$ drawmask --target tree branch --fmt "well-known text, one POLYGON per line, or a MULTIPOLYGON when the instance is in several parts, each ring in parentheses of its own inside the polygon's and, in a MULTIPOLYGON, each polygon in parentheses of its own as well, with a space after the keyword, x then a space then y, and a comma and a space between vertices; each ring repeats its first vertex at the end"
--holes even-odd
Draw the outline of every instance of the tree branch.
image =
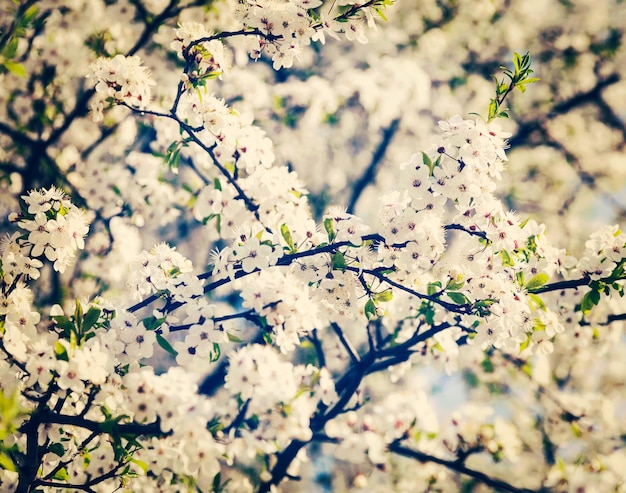
POLYGON ((377 171, 382 162, 388 147, 397 131, 401 120, 399 117, 392 121, 388 127, 382 130, 382 139, 375 151, 369 164, 365 171, 357 181, 352 186, 352 192, 347 207, 347 212, 352 214, 359 198, 366 187, 374 182, 377 171))
POLYGON ((411 458, 423 463, 432 462, 443 466, 455 472, 474 478, 487 486, 511 493, 536 493, 546 491, 543 487, 539 490, 533 490, 525 488, 518 488, 502 480, 494 478, 480 471, 469 468, 462 463, 456 460, 448 460, 433 456, 407 447, 400 445, 398 441, 394 441, 388 447, 389 451, 404 457, 411 458))

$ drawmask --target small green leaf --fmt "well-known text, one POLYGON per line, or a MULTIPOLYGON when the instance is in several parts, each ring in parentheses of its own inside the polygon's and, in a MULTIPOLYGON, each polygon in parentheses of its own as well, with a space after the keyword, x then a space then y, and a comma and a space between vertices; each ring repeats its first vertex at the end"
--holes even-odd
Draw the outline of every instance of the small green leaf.
POLYGON ((62 443, 54 443, 48 447, 49 452, 50 452, 58 456, 58 457, 62 457, 65 453, 65 449, 62 443))
POLYGON ((27 75, 27 74, 26 70, 23 64, 15 62, 7 61, 6 60, 3 64, 6 69, 13 74, 19 77, 24 77, 24 79, 27 75))
POLYGON ((80 302, 78 298, 76 298, 75 301, 74 322, 79 332, 82 328, 83 319, 84 315, 82 304, 80 302))
POLYGON ((376 8, 374 9, 379 16, 383 21, 387 22, 388 20, 380 8, 376 8))
POLYGON ((214 476, 212 484, 212 491, 216 492, 221 490, 221 472, 219 472, 214 476))
POLYGON ((463 279, 461 275, 460 275, 455 279, 450 279, 446 286, 446 290, 452 291, 456 291, 460 289, 465 285, 465 281, 463 279))
POLYGON ((531 341, 531 338, 529 334, 526 339, 522 342, 520 343, 520 347, 519 352, 521 353, 526 350, 529 346, 531 341))
POLYGON ((332 263, 332 269, 334 270, 338 270, 345 271, 346 267, 346 263, 344 255, 340 252, 338 251, 333 254, 331 261, 332 263))
POLYGON ((429 168, 429 172, 430 176, 432 176, 434 172, 434 168, 438 166, 439 162, 439 158, 433 163, 429 156, 424 152, 422 150, 423 163, 429 168))
POLYGON ((498 105, 497 101, 495 99, 491 99, 490 102, 488 109, 488 119, 491 120, 495 117, 497 113, 498 105))
POLYGON ((70 333, 76 330, 74 323, 67 317, 62 315, 60 316, 53 316, 52 318, 55 322, 57 326, 63 330, 63 337, 69 340, 70 333))
POLYGON ((291 253, 296 252, 296 250, 291 233, 286 223, 283 223, 280 227, 281 234, 283 238, 289 247, 291 253))
POLYGON ((162 325, 162 324, 165 320, 165 318, 157 318, 153 316, 150 316, 143 319, 142 322, 144 326, 147 330, 155 330, 162 325))
POLYGON ((528 293, 528 295, 531 301, 535 306, 536 308, 544 311, 546 310, 546 306, 543 300, 537 295, 532 293, 528 293))
POLYGON ((233 334, 229 332, 226 332, 227 337, 230 342, 238 343, 242 343, 244 341, 242 340, 233 334))
POLYGON ((175 357, 179 354, 178 353, 168 341, 160 334, 156 334, 156 339, 160 347, 164 349, 167 352, 174 357, 175 357))
POLYGON ((388 302, 392 300, 393 298, 393 292, 391 288, 390 288, 383 291, 374 295, 374 300, 377 302, 388 302))
POLYGON ((68 355, 66 347, 58 341, 56 341, 55 344, 54 350, 56 357, 57 360, 69 361, 69 355, 68 355))
POLYGON ((133 458, 129 460, 131 462, 138 466, 144 473, 145 474, 147 474, 148 470, 148 465, 146 462, 136 459, 133 458))
POLYGON ((485 357, 481 363, 481 366, 483 370, 487 373, 493 373, 494 371, 494 367, 493 363, 489 357, 485 357))
POLYGON ((462 293, 458 292, 446 292, 447 296, 453 301, 457 304, 462 305, 469 304, 470 302, 468 298, 462 293))
POLYGON ((364 308, 364 312, 366 317, 368 320, 372 320, 377 318, 377 313, 376 306, 373 300, 369 299, 366 303, 364 308))
POLYGON ((432 296, 436 294, 441 288, 441 282, 438 281, 434 281, 436 282, 429 283, 427 288, 427 292, 429 296, 432 296))
POLYGON ((65 467, 64 467, 55 472, 53 479, 55 479, 61 481, 67 481, 71 478, 70 477, 65 467))
POLYGON ((499 254, 502 260, 502 265, 505 266, 514 266, 515 264, 514 260, 509 253, 505 250, 501 250, 500 249, 499 254))
POLYGON ((221 355, 221 349, 219 344, 217 343, 213 343, 213 350, 211 353, 210 362, 214 362, 218 361, 221 355))
POLYGON ((591 290, 585 294, 582 300, 580 309, 584 314, 588 314, 594 306, 595 306, 599 303, 601 295, 599 291, 591 290))
POLYGON ((539 273, 531 278, 525 286, 528 291, 531 291, 540 287, 548 282, 549 278, 548 274, 543 273, 539 273))
POLYGON ((334 229, 334 223, 333 218, 325 218, 323 222, 325 230, 326 231, 328 236, 329 242, 331 242, 335 239, 336 235, 336 233, 334 229))
POLYGON ((89 331, 96 322, 99 318, 101 311, 99 307, 91 306, 85 315, 82 326, 83 332, 89 331))
POLYGON ((16 467, 14 463, 11 459, 6 453, 2 452, 0 452, 0 469, 1 469, 13 472, 18 472, 16 467))

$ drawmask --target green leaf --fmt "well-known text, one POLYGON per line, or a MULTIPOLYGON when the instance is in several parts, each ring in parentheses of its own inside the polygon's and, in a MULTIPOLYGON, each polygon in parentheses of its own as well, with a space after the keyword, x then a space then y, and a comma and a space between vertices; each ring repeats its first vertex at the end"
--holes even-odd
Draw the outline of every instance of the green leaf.
POLYGON ((536 308, 544 311, 546 310, 546 306, 543 300, 537 295, 532 293, 528 293, 528 295, 532 303, 534 303, 534 304, 536 308))
POLYGON ((157 318, 153 316, 150 316, 143 319, 142 322, 144 326, 147 330, 156 330, 165 320, 165 318, 157 318))
POLYGON ((368 320, 372 320, 377 318, 377 313, 376 306, 373 300, 369 299, 366 303, 364 308, 364 312, 366 317, 368 320))
POLYGON ((65 467, 64 467, 60 469, 54 474, 53 479, 55 479, 61 481, 67 481, 71 478, 70 477, 65 467))
POLYGON ((3 64, 6 69, 13 74, 19 77, 21 77, 26 78, 27 74, 26 70, 23 64, 15 62, 7 61, 6 60, 3 64))
POLYGON ((539 273, 532 277, 525 286, 528 291, 531 291, 538 288, 547 283, 549 279, 548 275, 544 273, 539 273))
POLYGON ((11 37, 11 38, 6 45, 3 51, 3 55, 5 59, 13 59, 17 55, 17 51, 19 46, 19 41, 17 37, 11 37))
POLYGON ((446 292, 447 296, 453 301, 457 304, 462 305, 469 304, 470 302, 468 298, 463 293, 457 292, 446 292))
POLYGON ((74 323, 66 316, 61 315, 59 316, 53 316, 52 318, 55 322, 57 326, 63 330, 63 336, 65 339, 69 339, 70 333, 76 330, 74 323))
POLYGON ((393 296, 393 292, 391 288, 390 288, 374 295, 374 300, 377 302, 387 302, 392 300, 393 296))
POLYGON ((450 279, 446 286, 446 290, 452 291, 456 291, 460 289, 464 286, 465 282, 461 275, 460 275, 455 279, 450 279))
POLYGON ((502 260, 502 265, 505 266, 514 266, 515 264, 514 260, 509 253, 505 250, 501 250, 500 249, 499 254, 502 260))
POLYGON ((160 347, 164 349, 167 352, 174 357, 175 357, 179 354, 178 353, 168 341, 160 334, 156 334, 156 339, 160 347))
POLYGON ((289 247, 291 253, 296 252, 296 250, 291 233, 286 223, 283 223, 280 227, 281 234, 283 238, 289 247))
POLYGON ((56 357, 57 360, 69 361, 69 355, 68 355, 66 347, 58 341, 56 341, 55 344, 54 350, 56 357))
POLYGON ((58 457, 62 457, 65 453, 65 449, 62 443, 54 443, 48 447, 49 452, 50 452, 58 456, 58 457))
POLYGON ((383 13, 381 9, 377 8, 374 9, 379 16, 383 21, 387 22, 388 19, 386 17, 383 13))
POLYGON ((335 239, 336 235, 336 233, 334 229, 334 222, 333 218, 325 218, 323 222, 325 230, 326 231, 328 236, 329 242, 331 242, 335 239))
POLYGON ((0 452, 0 469, 1 469, 13 472, 18 472, 16 467, 14 463, 11 459, 10 456, 3 452, 0 452))
POLYGON ((441 282, 437 281, 431 283, 429 283, 427 288, 427 292, 429 296, 432 296, 439 292, 441 288, 441 282))
POLYGON ((438 166, 439 162, 439 158, 433 163, 429 156, 424 152, 422 150, 422 154, 423 162, 429 168, 429 172, 430 176, 432 176, 434 172, 434 168, 438 166))
POLYGON ((226 332, 227 337, 230 342, 238 343, 242 343, 244 341, 242 340, 233 334, 229 332, 226 332))
POLYGON ((79 300, 80 299, 76 298, 75 303, 74 319, 77 327, 79 329, 82 327, 83 317, 84 314, 82 305, 79 300))
POLYGON ((219 472, 214 476, 212 484, 212 491, 217 492, 221 490, 221 472, 219 472))
POLYGON ((599 291, 591 290, 585 294, 582 300, 580 309, 584 314, 588 314, 594 306, 595 306, 599 303, 601 295, 599 291))
POLYGON ((338 270, 345 271, 346 267, 346 263, 344 255, 340 252, 338 251, 333 254, 331 261, 332 263, 332 269, 334 270, 338 270))
POLYGON ((91 306, 85 315, 82 326, 83 333, 91 329, 93 325, 97 322, 101 313, 100 307, 91 306))
POLYGON ((497 101, 495 99, 491 99, 490 102, 488 109, 488 119, 491 120, 496 116, 498 105, 497 101))
POLYGON ((487 373, 493 373, 494 371, 494 367, 493 363, 489 357, 485 357, 481 363, 481 366, 483 370, 487 373))
POLYGON ((213 350, 211 353, 210 362, 214 362, 218 361, 221 355, 221 349, 219 344, 217 343, 213 343, 213 350))
POLYGON ((148 465, 146 462, 136 459, 133 458, 129 460, 131 462, 138 466, 144 473, 145 474, 147 474, 148 470, 148 465))
POLYGON ((39 9, 36 5, 34 5, 29 8, 28 8, 24 14, 23 19, 25 24, 27 25, 31 23, 33 21, 37 14, 39 9))
POLYGON ((514 67, 516 72, 518 72, 520 68, 521 57, 520 56, 517 52, 514 52, 513 61, 513 65, 514 67))

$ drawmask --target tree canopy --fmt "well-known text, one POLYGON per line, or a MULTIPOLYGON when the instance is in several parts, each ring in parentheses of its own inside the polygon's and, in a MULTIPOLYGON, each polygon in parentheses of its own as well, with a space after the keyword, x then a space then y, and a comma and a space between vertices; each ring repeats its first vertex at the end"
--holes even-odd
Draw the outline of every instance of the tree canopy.
POLYGON ((626 215, 624 149, 626 140, 625 11, 621 1, 425 0, 5 0, 0 6, 0 440, 0 490, 23 493, 75 491, 200 492, 538 492, 626 491, 626 346, 624 342, 626 234, 618 227, 626 215))

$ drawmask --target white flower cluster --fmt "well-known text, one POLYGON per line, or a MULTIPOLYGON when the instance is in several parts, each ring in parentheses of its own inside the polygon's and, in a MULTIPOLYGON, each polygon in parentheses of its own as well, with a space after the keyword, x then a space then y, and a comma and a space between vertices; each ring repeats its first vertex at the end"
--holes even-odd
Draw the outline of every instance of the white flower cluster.
MULTIPOLYGON (((308 12, 323 4, 322 0, 246 0, 239 3, 236 15, 244 26, 260 31, 261 35, 249 38, 248 48, 252 58, 257 59, 264 53, 272 58, 274 69, 293 67, 294 60, 300 57, 304 47, 309 45, 312 40, 325 41, 325 33, 338 39, 338 33, 345 33, 347 40, 355 40, 361 43, 368 43, 364 31, 367 24, 374 27, 373 8, 367 7, 356 11, 348 18, 340 22, 322 16, 321 20, 315 19, 308 12)), ((340 5, 357 5, 340 1, 340 5)))
POLYGON ((413 391, 411 392, 392 392, 386 395, 382 401, 368 412, 362 411, 350 411, 331 421, 326 424, 325 431, 330 437, 338 439, 339 443, 335 456, 339 459, 355 463, 361 462, 365 454, 372 463, 378 465, 387 464, 389 455, 386 447, 395 440, 410 437, 419 437, 417 441, 426 442, 433 439, 439 431, 438 421, 436 412, 424 391, 413 391))
POLYGON ((220 163, 225 164, 235 163, 238 168, 244 170, 250 175, 258 167, 267 167, 271 166, 275 158, 271 141, 262 129, 252 124, 252 120, 238 113, 221 99, 216 98, 212 95, 202 94, 198 91, 186 91, 182 98, 178 116, 195 127, 202 127, 204 131, 198 133, 208 145, 217 144, 213 152, 220 163))
POLYGON ((507 159, 504 151, 509 133, 504 133, 496 123, 487 124, 480 120, 464 120, 459 115, 439 123, 443 133, 433 144, 430 154, 414 154, 409 162, 403 165, 404 174, 401 179, 407 186, 409 195, 413 201, 413 206, 418 209, 440 205, 442 200, 450 199, 460 208, 472 206, 483 195, 489 196, 495 188, 495 180, 499 180, 504 163, 507 159), (440 196, 439 200, 424 194, 423 190, 430 190, 435 197, 440 196))
POLYGON ((254 309, 256 313, 265 318, 275 337, 274 342, 284 353, 294 350, 300 343, 300 338, 305 335, 310 334, 313 329, 322 326, 317 305, 314 301, 308 286, 294 275, 283 273, 276 269, 269 271, 261 271, 258 276, 253 276, 242 281, 241 296, 243 300, 243 306, 254 309), (290 286, 289 290, 285 291, 284 286, 290 286))
POLYGON ((28 233, 14 236, 5 240, 2 247, 2 264, 6 283, 10 283, 21 275, 35 279, 39 277, 38 269, 44 265, 37 258, 43 256, 53 263, 54 270, 62 273, 72 264, 76 250, 84 248, 84 238, 89 228, 85 215, 59 190, 53 187, 49 189, 33 190, 23 197, 26 208, 21 214, 13 213, 8 218, 28 233))
POLYGON ((229 54, 221 40, 214 39, 194 44, 189 53, 185 53, 190 47, 191 43, 204 38, 209 38, 211 34, 204 25, 196 22, 183 22, 175 32, 175 38, 170 47, 177 52, 179 58, 191 57, 195 65, 194 69, 188 72, 187 77, 199 80, 213 78, 219 76, 231 67, 231 62, 229 54))
POLYGON ((227 247, 214 255, 213 277, 217 277, 225 273, 233 279, 237 271, 241 271, 245 273, 250 273, 258 269, 263 269, 275 265, 283 252, 279 245, 273 244, 271 240, 264 240, 262 232, 252 235, 244 229, 238 234, 238 240, 236 240, 232 247, 227 247))
POLYGON ((262 417, 262 427, 244 434, 244 439, 260 450, 271 453, 283 447, 294 439, 309 441, 311 437, 310 421, 319 402, 329 405, 337 400, 332 378, 327 370, 316 368, 310 365, 294 365, 290 362, 282 360, 279 354, 272 347, 255 344, 246 346, 230 356, 229 366, 225 387, 239 396, 245 407, 246 416, 262 417))
POLYGON ((181 213, 176 206, 181 192, 163 178, 163 159, 147 153, 133 151, 124 157, 125 166, 118 164, 112 165, 106 161, 120 159, 120 157, 108 155, 90 159, 78 166, 76 170, 69 174, 69 180, 82 193, 91 209, 98 211, 100 216, 107 218, 122 214, 124 207, 130 210, 133 224, 139 227, 154 220, 163 225, 170 223, 181 213))
POLYGON ((193 267, 191 262, 169 245, 163 243, 156 246, 148 252, 144 250, 134 264, 129 280, 128 285, 134 294, 135 298, 140 299, 147 295, 159 292, 168 292, 177 301, 184 302, 189 301, 203 294, 202 283, 197 276, 191 274, 193 267))
POLYGON ((94 121, 102 120, 103 103, 108 100, 117 104, 124 104, 137 108, 145 108, 151 99, 151 87, 156 84, 146 67, 142 65, 141 57, 137 56, 126 56, 119 54, 112 58, 99 57, 90 67, 92 74, 88 77, 95 78, 97 82, 95 88, 98 96, 91 105, 94 121))
POLYGON ((623 265, 623 259, 626 258, 626 233, 620 230, 618 225, 608 225, 591 234, 590 239, 586 242, 583 256, 579 261, 576 267, 577 272, 586 275, 595 280, 608 277, 611 275, 618 265, 623 265))

